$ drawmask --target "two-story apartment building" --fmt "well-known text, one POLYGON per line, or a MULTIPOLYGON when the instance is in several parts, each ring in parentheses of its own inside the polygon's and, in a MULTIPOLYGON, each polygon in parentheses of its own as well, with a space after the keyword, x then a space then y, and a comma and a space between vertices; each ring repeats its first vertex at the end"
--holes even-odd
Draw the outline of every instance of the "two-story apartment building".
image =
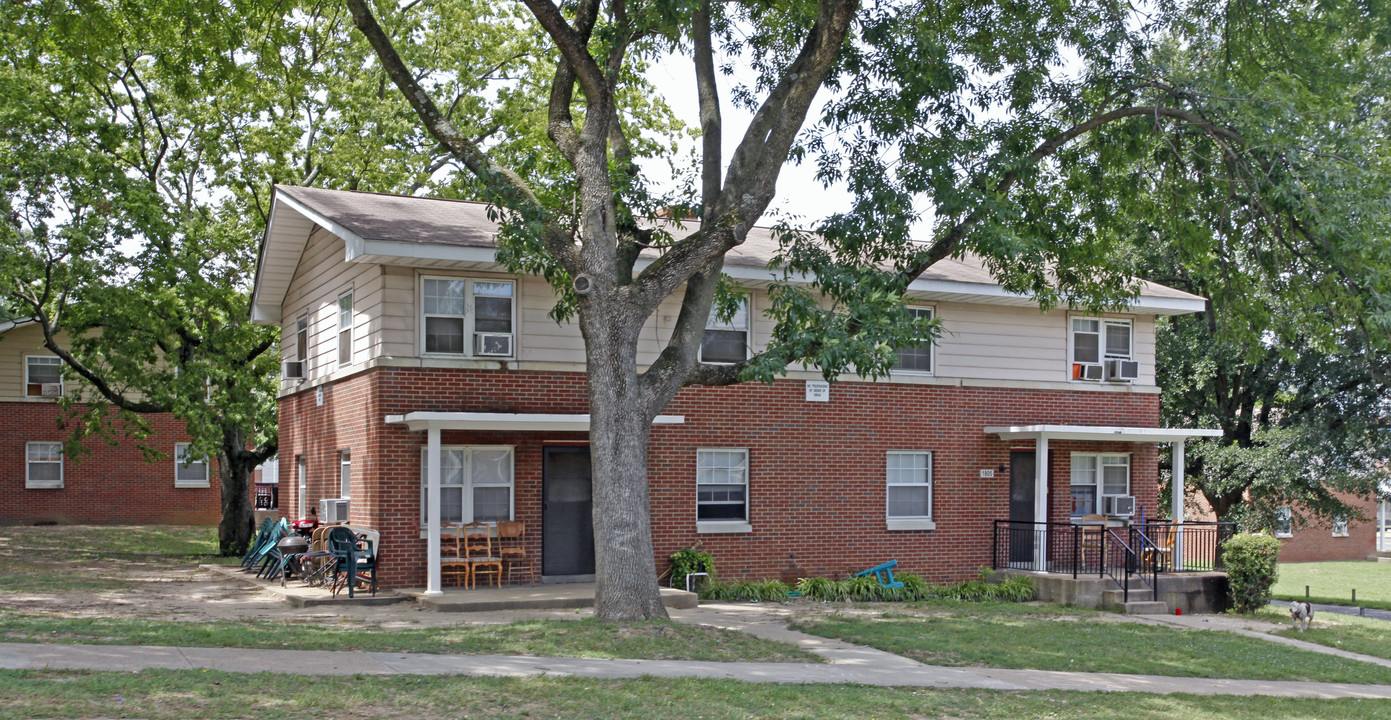
POLYGON ((168 462, 148 463, 135 441, 126 439, 113 445, 98 439, 85 440, 81 457, 68 457, 64 446, 72 434, 58 399, 75 390, 64 381, 61 360, 45 348, 41 326, 28 319, 0 322, 0 433, 0 524, 216 524, 220 516, 220 487, 214 464, 185 456, 189 441, 184 424, 169 414, 147 415, 154 433, 144 441, 169 456, 168 462))
MULTIPOLYGON (((774 383, 684 389, 652 426, 649 465, 655 562, 696 542, 714 554, 722 577, 775 577, 791 558, 809 574, 840 575, 891 560, 932 580, 964 579, 992 561, 992 520, 1063 521, 1105 511, 1119 518, 1157 513, 1157 444, 1169 443, 1181 454, 1183 438, 1204 432, 1160 429, 1154 346, 1156 316, 1201 310, 1203 299, 1150 283, 1125 313, 1094 316, 1040 307, 999 287, 982 265, 947 259, 909 288, 913 310, 941 320, 938 341, 900 350, 900 369, 877 383, 850 378, 827 386, 816 372, 794 372, 774 383)), ((263 243, 253 299, 253 321, 280 326, 286 371, 280 392, 281 508, 301 516, 328 499, 327 514, 345 505, 350 521, 381 531, 383 582, 398 587, 438 583, 426 559, 438 533, 426 525, 428 466, 439 462, 440 522, 523 519, 544 577, 581 578, 594 572, 583 341, 576 325, 549 319, 555 295, 542 278, 511 275, 495 261, 494 225, 484 204, 279 186, 263 243)), ((774 327, 765 314, 775 240, 757 227, 728 257, 724 271, 748 290, 744 308, 729 323, 711 319, 700 359, 705 362, 733 362, 764 347, 774 327)), ((652 363, 672 330, 681 300, 678 292, 648 321, 638 363, 652 363)))

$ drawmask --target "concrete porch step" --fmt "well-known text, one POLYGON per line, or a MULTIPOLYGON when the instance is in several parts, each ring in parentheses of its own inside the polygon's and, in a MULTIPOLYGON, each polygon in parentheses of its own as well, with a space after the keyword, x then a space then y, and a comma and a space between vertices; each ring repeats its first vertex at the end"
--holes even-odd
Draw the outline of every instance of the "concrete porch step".
POLYGON ((1120 605, 1126 615, 1166 615, 1170 612, 1167 603, 1158 601, 1131 601, 1120 605))

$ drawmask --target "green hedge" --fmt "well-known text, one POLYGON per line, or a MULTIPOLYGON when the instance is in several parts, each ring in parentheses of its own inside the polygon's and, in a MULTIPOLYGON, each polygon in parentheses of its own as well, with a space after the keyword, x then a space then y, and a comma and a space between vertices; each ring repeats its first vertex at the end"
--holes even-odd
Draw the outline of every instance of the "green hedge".
MULTIPOLYGON (((1027 602, 1037 596, 1031 577, 1017 575, 1008 576, 1002 583, 990 583, 983 580, 975 580, 947 586, 932 586, 918 576, 904 573, 895 578, 903 583, 903 588, 885 588, 873 577, 858 577, 837 581, 826 578, 802 578, 794 588, 801 596, 817 601, 897 602, 941 599, 973 601, 1027 602)), ((748 581, 735 583, 713 582, 700 589, 700 599, 716 601, 786 601, 793 588, 779 581, 748 581)))
POLYGON ((1277 561, 1280 545, 1279 541, 1270 536, 1262 534, 1237 534, 1225 541, 1222 548, 1234 610, 1241 612, 1253 612, 1267 605, 1271 598, 1271 591, 1278 577, 1278 566, 1277 561))

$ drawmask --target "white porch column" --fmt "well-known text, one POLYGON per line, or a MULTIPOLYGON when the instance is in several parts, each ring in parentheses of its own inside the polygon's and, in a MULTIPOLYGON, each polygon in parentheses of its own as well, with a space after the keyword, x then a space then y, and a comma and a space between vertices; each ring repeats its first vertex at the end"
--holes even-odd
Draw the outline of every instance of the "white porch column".
POLYGON ((1049 480, 1048 475, 1049 454, 1048 447, 1049 442, 1047 436, 1040 434, 1036 442, 1035 477, 1035 522, 1043 525, 1036 525, 1035 566, 1039 572, 1048 572, 1047 557, 1048 533, 1047 529, 1049 480))
POLYGON ((1186 483, 1185 474, 1185 441, 1181 439, 1171 443, 1172 460, 1171 487, 1171 521, 1177 525, 1173 548, 1173 566, 1176 571, 1183 571, 1184 551, 1184 538, 1183 525, 1185 518, 1186 483))
POLYGON ((431 425, 428 429, 427 464, 427 586, 425 595, 442 595, 441 584, 441 472, 442 465, 440 428, 431 425))

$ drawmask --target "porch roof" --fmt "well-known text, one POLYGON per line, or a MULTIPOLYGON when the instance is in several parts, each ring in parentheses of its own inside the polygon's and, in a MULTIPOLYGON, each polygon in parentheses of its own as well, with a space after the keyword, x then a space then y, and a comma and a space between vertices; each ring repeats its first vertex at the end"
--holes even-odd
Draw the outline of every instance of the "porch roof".
MULTIPOLYGON (((590 414, 491 413, 479 412, 431 412, 419 411, 398 415, 387 415, 384 420, 388 424, 404 424, 412 431, 422 431, 431 429, 448 430, 500 430, 523 431, 586 431, 590 430, 590 414)), ((652 425, 669 425, 684 424, 685 418, 681 415, 659 415, 653 421, 652 425)))
POLYGON ((1217 437, 1223 433, 1218 429, 1186 428, 1162 428, 1039 424, 1018 426, 987 426, 983 429, 986 434, 997 435, 1003 440, 1038 440, 1043 439, 1130 442, 1182 442, 1191 437, 1217 437))

